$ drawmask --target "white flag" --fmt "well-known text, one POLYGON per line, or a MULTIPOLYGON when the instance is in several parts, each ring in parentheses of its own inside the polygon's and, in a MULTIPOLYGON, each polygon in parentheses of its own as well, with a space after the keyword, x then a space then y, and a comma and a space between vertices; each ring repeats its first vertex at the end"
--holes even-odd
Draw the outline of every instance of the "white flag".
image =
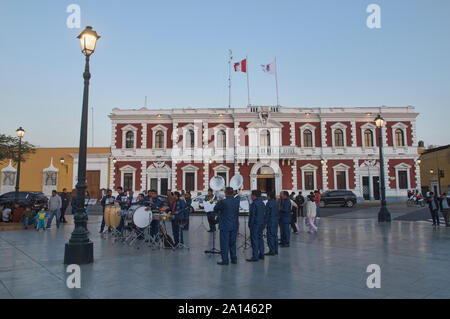
POLYGON ((261 65, 263 72, 270 74, 275 74, 276 72, 276 63, 275 61, 269 64, 263 65, 261 65))

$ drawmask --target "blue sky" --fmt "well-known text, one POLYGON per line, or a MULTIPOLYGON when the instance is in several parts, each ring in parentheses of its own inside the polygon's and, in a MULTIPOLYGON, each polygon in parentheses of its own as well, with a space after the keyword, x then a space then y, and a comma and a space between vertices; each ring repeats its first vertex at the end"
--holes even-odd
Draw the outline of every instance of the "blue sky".
MULTIPOLYGON (((142 108, 147 95, 149 108, 196 107, 228 106, 227 63, 228 49, 232 49, 237 60, 249 56, 252 104, 272 105, 276 103, 273 77, 261 72, 259 65, 271 62, 276 55, 278 61, 280 104, 291 107, 310 107, 395 106, 415 105, 419 113, 418 134, 427 144, 450 144, 448 125, 450 118, 450 0, 421 1, 415 0, 366 1, 354 0, 277 1, 257 0, 124 1, 2 0, 0 4, 0 103, 1 109, 0 132, 12 135, 20 124, 27 130, 26 139, 42 147, 78 146, 82 93, 82 74, 84 62, 77 37, 81 30, 66 28, 67 6, 71 4, 81 5, 81 26, 91 25, 102 36, 91 62, 92 81, 90 105, 94 107, 95 131, 95 146, 110 145, 110 123, 107 116, 113 108, 142 108), (381 5, 382 29, 372 30, 366 27, 366 7, 372 3, 381 5)), ((244 107, 248 103, 245 74, 233 74, 233 107, 244 107)))

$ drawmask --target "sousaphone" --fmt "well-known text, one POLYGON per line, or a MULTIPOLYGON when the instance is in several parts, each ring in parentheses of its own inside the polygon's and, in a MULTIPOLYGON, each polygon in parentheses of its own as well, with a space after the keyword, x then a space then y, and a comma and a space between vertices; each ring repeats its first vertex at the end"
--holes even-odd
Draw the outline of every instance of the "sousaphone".
MULTIPOLYGON (((214 176, 210 181, 210 188, 215 192, 217 199, 218 197, 218 192, 224 189, 226 184, 225 185, 225 181, 222 176, 214 176)), ((212 224, 217 224, 219 221, 219 216, 215 214, 208 214, 208 221, 212 224)))
POLYGON ((242 188, 243 184, 243 176, 239 174, 235 174, 230 181, 230 187, 234 189, 232 190, 240 190, 242 188))

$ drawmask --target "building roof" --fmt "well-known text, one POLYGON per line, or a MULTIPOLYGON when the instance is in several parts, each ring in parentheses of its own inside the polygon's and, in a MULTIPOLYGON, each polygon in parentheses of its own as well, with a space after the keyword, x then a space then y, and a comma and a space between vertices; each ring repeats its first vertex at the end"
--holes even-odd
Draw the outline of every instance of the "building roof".
POLYGON ((436 148, 427 149, 421 154, 423 155, 431 153, 440 151, 446 149, 450 148, 450 144, 449 144, 445 146, 436 147, 436 148))

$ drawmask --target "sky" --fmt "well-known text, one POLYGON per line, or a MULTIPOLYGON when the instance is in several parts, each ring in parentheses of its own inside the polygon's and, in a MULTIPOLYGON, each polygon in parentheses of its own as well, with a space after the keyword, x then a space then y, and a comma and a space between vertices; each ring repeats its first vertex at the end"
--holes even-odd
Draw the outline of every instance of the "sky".
MULTIPOLYGON (((91 25, 102 36, 91 59, 90 107, 94 109, 94 146, 110 146, 111 125, 108 116, 113 108, 142 108, 148 96, 148 108, 228 107, 228 49, 232 49, 236 61, 248 56, 251 99, 253 105, 276 105, 274 77, 263 73, 260 66, 277 58, 280 105, 290 107, 339 107, 414 106, 420 114, 417 121, 418 138, 427 144, 442 145, 450 143, 449 125, 450 111, 450 0, 345 1, 331 0, 191 0, 187 1, 117 0, 1 0, 0 8, 0 133, 14 135, 17 128, 22 125, 26 131, 25 139, 41 147, 73 147, 79 144, 84 62, 77 36, 86 25, 91 25), (381 7, 381 29, 369 29, 366 24, 368 6, 373 3, 381 7), (81 29, 67 27, 67 6, 77 3, 81 10, 81 29)), ((235 72, 233 76, 232 107, 247 106, 246 76, 235 72)), ((89 147, 93 143, 90 126, 89 147)))

